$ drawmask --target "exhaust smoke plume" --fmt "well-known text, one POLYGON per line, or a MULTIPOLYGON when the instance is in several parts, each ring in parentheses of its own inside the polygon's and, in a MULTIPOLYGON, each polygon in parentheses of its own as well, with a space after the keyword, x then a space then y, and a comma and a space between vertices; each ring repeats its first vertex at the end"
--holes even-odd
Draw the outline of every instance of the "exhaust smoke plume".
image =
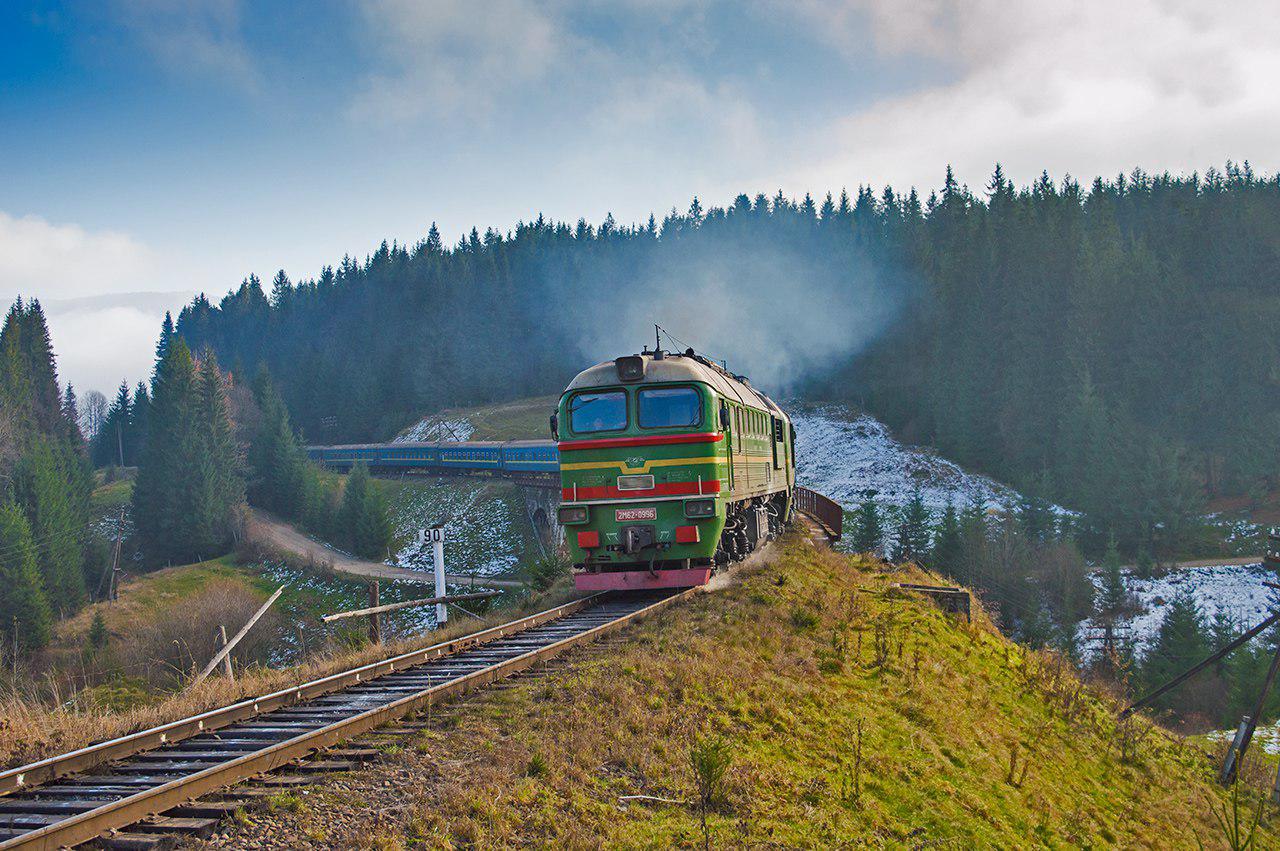
MULTIPOLYGON (((893 275, 883 273, 869 260, 847 250, 812 252, 787 248, 685 238, 674 246, 659 246, 652 261, 633 272, 598 282, 594 295, 601 315, 576 327, 589 329, 582 341, 583 353, 593 362, 639 351, 642 345, 653 346, 655 322, 706 357, 726 360, 729 371, 747 376, 754 385, 771 394, 784 395, 805 379, 860 352, 887 328, 901 305, 903 288, 893 275)), ((663 349, 681 350, 685 347, 663 337, 663 349)))

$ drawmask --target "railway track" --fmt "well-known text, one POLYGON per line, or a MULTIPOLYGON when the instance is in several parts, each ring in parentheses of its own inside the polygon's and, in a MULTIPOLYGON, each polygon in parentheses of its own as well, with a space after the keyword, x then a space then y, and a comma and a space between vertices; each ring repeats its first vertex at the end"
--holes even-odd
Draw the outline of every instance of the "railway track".
POLYGON ((321 750, 430 707, 433 701, 465 692, 513 674, 648 615, 695 591, 689 590, 620 597, 597 595, 467 636, 14 769, 0 773, 0 849, 55 849, 107 836, 115 847, 147 847, 148 835, 118 832, 147 819, 141 830, 180 830, 197 820, 181 818, 202 811, 189 801, 295 762, 321 750))

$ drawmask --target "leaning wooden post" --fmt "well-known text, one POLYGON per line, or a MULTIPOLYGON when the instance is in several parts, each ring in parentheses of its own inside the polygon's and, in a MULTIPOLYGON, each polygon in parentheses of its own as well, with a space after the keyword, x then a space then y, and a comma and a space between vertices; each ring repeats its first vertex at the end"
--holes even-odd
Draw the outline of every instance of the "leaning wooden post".
POLYGON ((193 683, 198 683, 210 674, 223 660, 278 598, 286 587, 282 584, 268 599, 229 642, 220 649, 199 674, 194 678, 193 683))
MULTIPOLYGON (((235 679, 230 655, 229 654, 223 659, 224 672, 229 681, 234 682, 235 679)), ((220 647, 225 647, 228 643, 228 638, 225 625, 219 625, 220 647)))
MULTIPOLYGON (((381 644, 380 617, 380 613, 375 611, 370 613, 369 636, 371 643, 376 644, 381 644)), ((370 609, 379 607, 379 582, 375 580, 369 584, 369 605, 370 609)))
POLYGON ((1218 777, 1220 784, 1229 785, 1235 774, 1238 763, 1241 744, 1250 721, 1249 717, 1244 717, 1240 723, 1226 754, 1218 777))
POLYGON ((1236 758, 1231 766, 1224 768, 1225 784, 1234 780, 1247 751, 1259 720, 1265 707, 1267 696, 1273 685, 1280 666, 1280 645, 1278 645, 1260 692, 1254 711, 1250 716, 1246 717, 1242 735, 1239 742, 1236 758))

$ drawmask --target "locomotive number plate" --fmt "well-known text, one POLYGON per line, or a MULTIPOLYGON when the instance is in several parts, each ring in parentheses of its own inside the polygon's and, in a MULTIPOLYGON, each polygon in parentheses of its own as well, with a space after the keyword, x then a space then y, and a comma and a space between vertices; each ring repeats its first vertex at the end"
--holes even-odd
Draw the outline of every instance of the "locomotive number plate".
POLYGON ((620 522, 650 520, 656 520, 656 507, 646 507, 642 508, 638 508, 616 509, 616 521, 620 522))

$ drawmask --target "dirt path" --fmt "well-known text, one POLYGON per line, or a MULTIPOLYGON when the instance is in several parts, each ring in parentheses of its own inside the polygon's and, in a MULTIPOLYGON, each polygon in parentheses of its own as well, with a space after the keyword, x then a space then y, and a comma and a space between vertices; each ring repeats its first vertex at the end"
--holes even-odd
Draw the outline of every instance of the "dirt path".
MULTIPOLYGON (((402 568, 357 558, 331 548, 307 536, 288 524, 257 509, 252 509, 246 532, 249 539, 273 548, 321 563, 339 572, 364 577, 429 584, 434 581, 433 575, 425 571, 402 568)), ((493 587, 519 588, 525 586, 521 580, 474 577, 475 584, 493 587)), ((446 581, 455 584, 470 584, 473 577, 446 573, 446 581)))
MULTIPOLYGON (((1161 564, 1160 567, 1166 569, 1175 569, 1205 567, 1245 565, 1263 563, 1263 556, 1256 556, 1208 558, 1179 561, 1168 564, 1161 564)), ((1122 569, 1131 571, 1135 569, 1136 565, 1122 565, 1122 569)))

